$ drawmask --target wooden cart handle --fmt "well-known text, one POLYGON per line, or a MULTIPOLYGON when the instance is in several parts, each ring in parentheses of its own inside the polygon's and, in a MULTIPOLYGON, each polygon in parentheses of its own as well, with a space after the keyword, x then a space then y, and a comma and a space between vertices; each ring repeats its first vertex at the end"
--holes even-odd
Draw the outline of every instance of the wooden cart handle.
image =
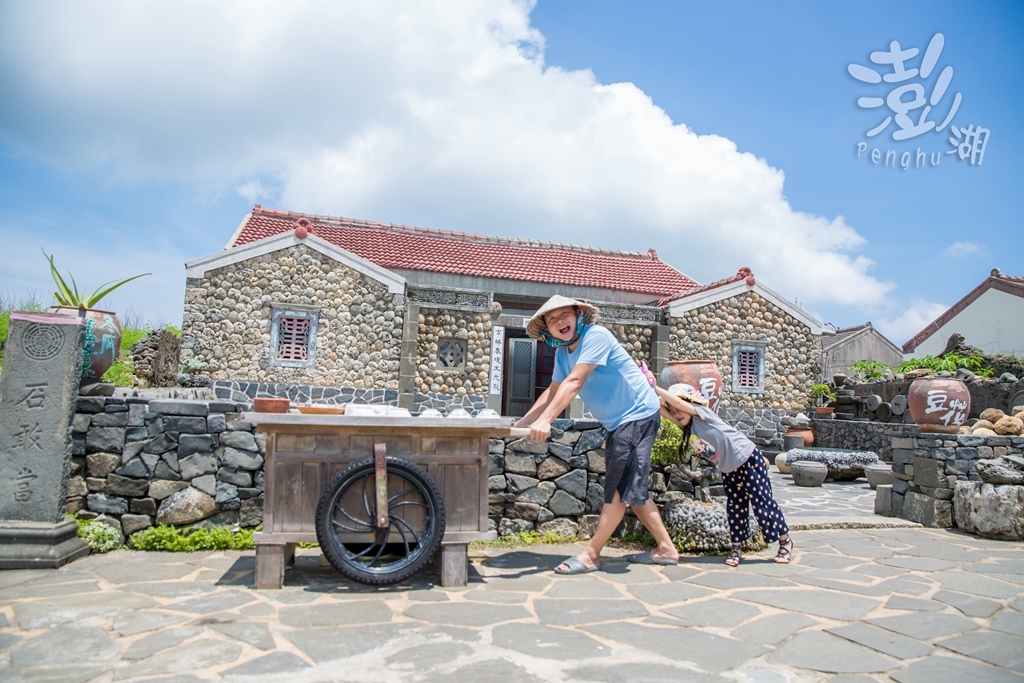
POLYGON ((529 438, 530 434, 530 429, 526 427, 514 427, 510 429, 509 436, 516 438, 529 438))

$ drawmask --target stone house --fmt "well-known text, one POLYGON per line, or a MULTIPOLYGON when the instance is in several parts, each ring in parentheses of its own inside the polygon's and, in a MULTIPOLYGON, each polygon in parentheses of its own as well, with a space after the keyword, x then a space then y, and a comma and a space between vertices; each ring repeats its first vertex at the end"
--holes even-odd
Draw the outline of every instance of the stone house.
POLYGON ((902 346, 903 360, 929 355, 937 356, 943 353, 951 337, 962 335, 966 344, 976 348, 989 355, 999 354, 1019 356, 1024 355, 1024 277, 1006 275, 998 269, 992 269, 990 276, 967 294, 902 346))
POLYGON ((417 410, 424 407, 480 409, 489 407, 507 415, 523 414, 550 379, 553 351, 525 336, 525 322, 541 303, 555 293, 595 301, 602 309, 601 319, 638 358, 652 363, 662 314, 655 302, 667 295, 697 287, 697 283, 661 260, 653 250, 641 253, 605 250, 565 244, 512 239, 268 210, 258 205, 245 217, 223 251, 188 262, 181 356, 201 360, 221 397, 243 399, 260 393, 280 394, 285 384, 298 400, 384 402, 417 410))
POLYGON ((852 364, 861 360, 872 360, 880 362, 895 369, 903 360, 902 350, 871 325, 870 321, 861 325, 837 329, 833 335, 823 337, 823 374, 826 380, 838 373, 846 373, 852 364))
POLYGON ((769 409, 798 410, 806 407, 808 390, 822 377, 821 322, 758 281, 750 269, 743 267, 733 276, 665 298, 658 304, 665 309, 665 324, 668 328, 669 348, 667 355, 672 359, 707 359, 715 362, 723 376, 722 405, 740 409, 769 409))
MULTIPOLYGON (((272 210, 257 205, 245 217, 222 251, 187 262, 181 357, 203 363, 219 398, 244 401, 258 395, 286 395, 298 401, 390 403, 417 411, 430 406, 446 412, 460 406, 472 412, 488 407, 508 416, 522 415, 550 381, 554 351, 526 336, 524 324, 541 303, 556 293, 592 301, 601 308, 601 319, 637 360, 657 371, 670 359, 714 358, 725 375, 733 371, 736 357, 750 363, 755 383, 729 393, 728 399, 752 407, 793 408, 820 374, 820 323, 758 282, 745 268, 735 277, 704 287, 658 258, 656 251, 626 252, 559 243, 514 239, 272 210)), ((585 415, 579 402, 569 410, 570 417, 585 415)))

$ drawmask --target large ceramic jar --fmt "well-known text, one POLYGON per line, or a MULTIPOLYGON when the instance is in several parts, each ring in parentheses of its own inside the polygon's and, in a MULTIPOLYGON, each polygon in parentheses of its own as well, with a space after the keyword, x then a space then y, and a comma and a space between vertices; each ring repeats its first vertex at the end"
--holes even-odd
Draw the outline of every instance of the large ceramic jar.
POLYGON ((96 309, 83 309, 61 306, 53 306, 48 310, 52 313, 71 316, 84 317, 86 321, 86 329, 83 353, 83 363, 81 381, 87 383, 99 380, 116 360, 120 350, 121 340, 121 325, 115 313, 96 309))
POLYGON ((723 385, 722 376, 715 363, 710 360, 683 360, 668 362, 658 378, 658 385, 666 389, 670 386, 677 383, 685 383, 694 386, 702 396, 709 400, 709 408, 717 412, 720 402, 723 385))
POLYGON ((965 422, 970 412, 970 393, 966 384, 961 380, 950 377, 929 377, 913 380, 907 394, 909 411, 921 432, 956 433, 965 422))

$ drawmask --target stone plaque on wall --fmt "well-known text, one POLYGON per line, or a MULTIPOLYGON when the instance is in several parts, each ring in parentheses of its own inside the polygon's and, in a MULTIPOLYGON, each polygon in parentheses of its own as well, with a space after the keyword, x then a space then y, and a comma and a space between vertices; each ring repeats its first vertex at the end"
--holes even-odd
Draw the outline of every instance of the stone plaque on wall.
POLYGON ((79 378, 82 362, 85 320, 77 317, 39 313, 12 312, 4 353, 4 365, 0 380, 0 568, 57 566, 88 552, 88 546, 77 537, 77 523, 64 518, 72 445, 71 425, 78 396, 79 378))

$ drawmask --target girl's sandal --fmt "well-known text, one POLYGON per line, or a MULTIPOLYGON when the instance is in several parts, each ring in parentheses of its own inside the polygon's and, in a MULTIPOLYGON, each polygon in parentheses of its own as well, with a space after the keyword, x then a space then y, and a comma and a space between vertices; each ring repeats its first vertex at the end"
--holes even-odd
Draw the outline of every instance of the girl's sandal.
POLYGON ((792 552, 794 545, 791 538, 784 543, 781 542, 776 556, 774 560, 775 563, 784 564, 789 564, 792 558, 792 552))
POLYGON ((739 565, 741 560, 741 546, 733 545, 730 555, 724 560, 725 564, 731 567, 735 567, 739 565))

